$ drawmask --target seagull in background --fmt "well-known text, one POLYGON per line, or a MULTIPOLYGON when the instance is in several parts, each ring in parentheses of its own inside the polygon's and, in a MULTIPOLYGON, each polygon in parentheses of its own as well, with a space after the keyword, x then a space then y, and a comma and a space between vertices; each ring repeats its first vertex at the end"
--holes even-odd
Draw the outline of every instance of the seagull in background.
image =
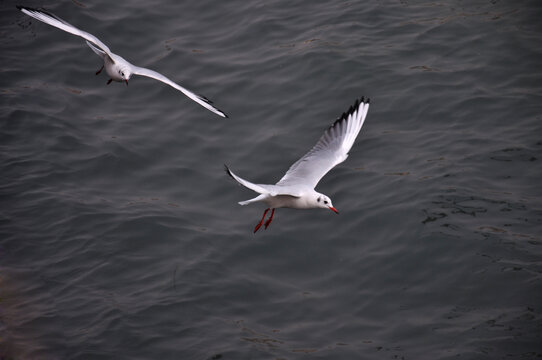
POLYGON ((226 172, 240 184, 260 194, 256 197, 239 203, 241 205, 247 205, 254 202, 265 202, 268 207, 254 230, 254 234, 264 224, 266 230, 273 219, 275 208, 293 208, 298 209, 321 208, 328 209, 338 214, 338 210, 332 205, 331 199, 327 196, 314 190, 321 178, 335 166, 346 160, 349 152, 364 123, 369 107, 370 98, 366 100, 362 97, 329 127, 313 148, 290 167, 284 176, 275 185, 265 184, 255 184, 236 175, 225 165, 226 172), (269 219, 263 224, 266 215, 271 208, 272 212, 269 219))
POLYGON ((96 72, 96 75, 100 74, 104 67, 110 78, 106 84, 110 84, 112 81, 125 82, 128 86, 128 82, 132 75, 137 75, 149 77, 163 82, 180 91, 188 97, 202 106, 216 114, 223 117, 228 117, 225 113, 213 106, 211 101, 204 97, 196 94, 174 82, 160 73, 146 68, 135 66, 120 56, 115 54, 101 41, 93 35, 77 28, 56 16, 43 10, 39 10, 21 6, 17 6, 23 13, 52 26, 56 27, 67 32, 81 37, 86 40, 87 45, 99 56, 102 58, 104 63, 101 69, 96 72))

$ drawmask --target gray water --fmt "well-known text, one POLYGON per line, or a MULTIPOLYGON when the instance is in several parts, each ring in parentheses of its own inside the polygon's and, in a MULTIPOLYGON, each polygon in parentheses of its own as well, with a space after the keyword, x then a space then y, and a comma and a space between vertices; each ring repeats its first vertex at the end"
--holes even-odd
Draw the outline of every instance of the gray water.
POLYGON ((22 14, 10 0, 0 3, 1 76, 0 81, 0 359, 530 359, 542 357, 542 65, 542 2, 532 1, 252 1, 117 2, 80 0, 60 3, 29 1, 21 5, 42 7, 100 38, 114 51, 135 64, 152 68, 214 101, 230 118, 222 119, 171 88, 149 78, 133 77, 128 87, 120 82, 106 86, 107 75, 95 76, 101 61, 80 39, 22 14), (275 183, 291 164, 311 148, 325 129, 362 94, 372 99, 368 117, 348 159, 323 178, 316 189, 328 195, 339 211, 278 209, 269 229, 252 232, 265 207, 261 204, 242 207, 236 203, 256 194, 238 185, 222 171, 225 162, 238 174, 254 182, 275 183))

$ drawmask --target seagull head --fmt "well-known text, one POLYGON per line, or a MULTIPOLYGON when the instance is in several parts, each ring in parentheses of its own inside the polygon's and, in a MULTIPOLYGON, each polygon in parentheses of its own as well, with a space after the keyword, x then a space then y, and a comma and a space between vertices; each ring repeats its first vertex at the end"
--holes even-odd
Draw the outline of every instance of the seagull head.
POLYGON ((126 85, 128 85, 128 82, 132 74, 131 73, 129 68, 119 68, 118 71, 118 75, 120 76, 121 80, 126 82, 126 85))
POLYGON ((316 207, 321 208, 325 208, 329 209, 337 214, 339 214, 338 210, 332 205, 331 199, 327 196, 323 194, 317 193, 316 196, 316 207))

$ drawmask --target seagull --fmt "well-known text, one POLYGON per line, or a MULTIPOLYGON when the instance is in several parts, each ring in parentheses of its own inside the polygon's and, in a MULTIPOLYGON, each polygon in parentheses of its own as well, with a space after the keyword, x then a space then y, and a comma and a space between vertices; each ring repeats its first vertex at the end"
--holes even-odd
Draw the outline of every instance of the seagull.
POLYGON ((332 205, 331 199, 327 196, 314 190, 321 178, 335 166, 346 160, 348 153, 360 131, 368 112, 370 99, 365 100, 362 96, 353 106, 333 123, 325 132, 313 148, 290 167, 286 173, 275 185, 267 184, 255 184, 236 175, 225 165, 225 171, 240 184, 260 194, 256 197, 249 200, 239 202, 240 205, 247 205, 254 202, 264 202, 268 207, 254 230, 255 234, 262 225, 267 213, 271 209, 271 215, 265 223, 265 230, 273 219, 275 208, 291 208, 298 209, 321 208, 329 209, 338 214, 338 210, 332 205))
POLYGON ((81 37, 86 40, 87 45, 99 56, 103 59, 104 64, 96 73, 96 75, 100 74, 104 67, 110 78, 106 84, 110 84, 112 81, 125 82, 128 86, 128 82, 132 75, 139 75, 149 77, 163 82, 180 91, 188 97, 202 106, 216 114, 223 117, 228 117, 224 112, 211 105, 211 101, 204 97, 196 94, 174 82, 165 76, 155 71, 146 68, 135 66, 120 56, 115 54, 101 41, 93 35, 77 28, 56 16, 46 11, 21 6, 17 6, 23 13, 52 26, 56 27, 67 32, 81 37))

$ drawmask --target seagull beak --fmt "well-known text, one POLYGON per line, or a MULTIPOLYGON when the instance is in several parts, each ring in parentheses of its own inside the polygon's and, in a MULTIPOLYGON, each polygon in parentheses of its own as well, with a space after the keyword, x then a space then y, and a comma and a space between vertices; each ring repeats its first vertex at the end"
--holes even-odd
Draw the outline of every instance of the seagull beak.
POLYGON ((125 79, 126 84, 128 87, 128 79, 125 79))
POLYGON ((338 210, 334 207, 330 207, 328 208, 337 214, 339 214, 338 210))

